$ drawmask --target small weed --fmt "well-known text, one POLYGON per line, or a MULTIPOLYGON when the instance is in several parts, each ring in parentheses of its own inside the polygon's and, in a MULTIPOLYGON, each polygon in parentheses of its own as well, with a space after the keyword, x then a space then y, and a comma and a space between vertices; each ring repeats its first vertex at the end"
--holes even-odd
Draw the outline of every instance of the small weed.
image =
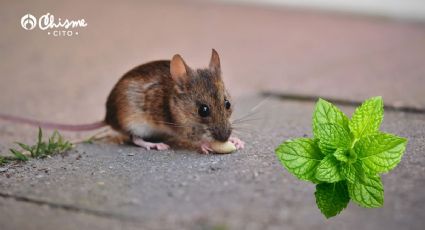
POLYGON ((31 146, 23 143, 17 142, 15 143, 20 146, 21 150, 15 149, 10 149, 10 152, 15 156, 9 157, 0 156, 0 165, 3 165, 13 161, 26 161, 30 158, 43 158, 52 155, 62 153, 69 150, 73 147, 72 143, 66 140, 64 140, 62 136, 55 130, 50 138, 46 141, 43 141, 43 133, 40 127, 39 129, 38 136, 36 144, 31 146))
POLYGON ((7 164, 12 161, 16 160, 15 157, 5 156, 0 156, 0 167, 7 164))

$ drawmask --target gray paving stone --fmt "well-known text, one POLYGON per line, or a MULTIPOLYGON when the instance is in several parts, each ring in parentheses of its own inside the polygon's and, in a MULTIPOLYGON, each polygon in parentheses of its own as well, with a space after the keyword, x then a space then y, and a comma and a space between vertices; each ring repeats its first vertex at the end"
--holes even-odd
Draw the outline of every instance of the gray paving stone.
MULTIPOLYGON (((251 122, 250 131, 241 133, 240 137, 248 143, 246 149, 229 155, 202 155, 197 153, 184 151, 147 151, 136 147, 105 144, 88 144, 80 145, 66 155, 43 160, 34 160, 9 172, 9 179, 2 173, 0 181, 0 191, 6 194, 103 213, 137 222, 137 226, 142 227, 161 222, 161 228, 171 228, 176 225, 188 229, 198 229, 204 227, 224 226, 230 229, 312 229, 421 229, 425 216, 423 210, 425 203, 425 196, 422 191, 425 185, 424 172, 424 147, 425 117, 421 114, 412 114, 400 112, 386 112, 382 130, 409 138, 409 144, 405 155, 397 168, 383 177, 385 189, 385 206, 379 209, 363 209, 352 203, 340 216, 326 221, 316 207, 313 195, 314 185, 298 181, 279 164, 273 150, 283 140, 310 134, 311 115, 314 104, 270 99, 259 108, 260 112, 255 115, 259 120, 251 122)), ((238 101, 239 111, 237 116, 244 114, 260 100, 257 96, 238 101)), ((351 113, 354 108, 344 107, 344 111, 351 113)))
POLYGON ((4 198, 0 197, 0 210, 1 218, 0 216, 1 228, 3 230, 11 230, 24 229, 31 230, 48 229, 46 230, 55 229, 69 230, 82 229, 129 229, 141 229, 136 227, 137 225, 131 222, 125 222, 120 220, 92 215, 82 212, 72 212, 58 208, 52 208, 46 205, 41 205, 25 202, 20 202, 10 198, 4 198))

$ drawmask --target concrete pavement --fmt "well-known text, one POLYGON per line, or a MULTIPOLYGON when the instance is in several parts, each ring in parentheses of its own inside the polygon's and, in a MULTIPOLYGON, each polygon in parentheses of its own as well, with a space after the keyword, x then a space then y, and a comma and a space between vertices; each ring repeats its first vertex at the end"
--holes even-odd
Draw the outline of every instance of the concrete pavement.
MULTIPOLYGON (((9 178, 2 177, 0 184, 2 196, 2 211, 10 214, 0 221, 6 224, 7 229, 32 227, 28 223, 17 221, 22 217, 9 213, 13 211, 20 213, 16 205, 35 205, 49 208, 39 208, 39 212, 49 214, 52 210, 67 211, 70 215, 54 214, 63 219, 76 218, 75 227, 83 227, 87 224, 94 228, 102 229, 106 223, 122 223, 124 228, 131 227, 161 229, 214 229, 218 226, 227 229, 320 229, 370 229, 420 229, 423 224, 425 197, 421 190, 425 186, 423 144, 424 140, 425 120, 423 115, 398 112, 386 112, 382 130, 409 138, 409 144, 402 161, 396 169, 383 176, 385 191, 385 206, 379 209, 363 209, 352 203, 341 215, 326 221, 314 204, 314 185, 296 180, 279 163, 273 150, 282 141, 288 138, 299 137, 311 134, 310 122, 314 103, 303 103, 271 99, 263 105, 255 116, 260 119, 250 124, 252 131, 238 135, 247 142, 247 148, 229 155, 204 155, 183 151, 148 151, 132 146, 120 146, 109 144, 82 144, 64 156, 55 156, 51 159, 33 160, 8 172, 9 178), (86 224, 81 215, 89 216, 86 224)), ((239 108, 245 111, 261 99, 254 97, 239 101, 239 108)), ((354 108, 344 107, 344 111, 351 113, 354 108)))

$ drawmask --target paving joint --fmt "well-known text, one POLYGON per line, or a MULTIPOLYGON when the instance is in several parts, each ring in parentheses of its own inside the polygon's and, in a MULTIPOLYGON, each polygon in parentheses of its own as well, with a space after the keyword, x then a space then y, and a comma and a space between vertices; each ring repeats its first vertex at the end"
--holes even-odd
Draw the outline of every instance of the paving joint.
POLYGON ((71 205, 64 204, 60 204, 41 200, 39 200, 23 196, 18 196, 10 194, 0 192, 0 197, 6 199, 12 199, 18 202, 22 202, 27 203, 43 206, 47 206, 53 209, 59 209, 76 213, 82 213, 99 217, 108 218, 112 218, 118 220, 125 221, 129 221, 133 222, 138 223, 137 219, 126 216, 113 214, 111 213, 95 210, 83 208, 71 205))
MULTIPOLYGON (((318 96, 302 94, 283 93, 270 91, 264 91, 260 93, 264 97, 270 97, 279 99, 283 99, 301 102, 311 102, 315 103, 320 97, 334 104, 344 106, 348 106, 355 107, 359 106, 362 102, 360 101, 345 99, 318 96)), ((387 104, 384 104, 384 109, 389 111, 393 111, 409 113, 420 114, 425 114, 425 108, 420 108, 408 106, 399 106, 387 104)))

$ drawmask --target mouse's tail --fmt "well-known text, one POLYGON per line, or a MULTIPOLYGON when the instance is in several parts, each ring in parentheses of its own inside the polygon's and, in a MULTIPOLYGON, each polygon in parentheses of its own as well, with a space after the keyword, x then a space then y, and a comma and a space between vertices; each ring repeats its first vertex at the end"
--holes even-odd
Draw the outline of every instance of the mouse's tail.
POLYGON ((10 115, 4 114, 0 114, 0 119, 16 123, 25 124, 26 124, 43 128, 48 129, 54 129, 66 131, 89 131, 98 129, 108 125, 103 121, 100 121, 92 123, 86 124, 77 124, 79 125, 65 124, 55 123, 39 121, 21 117, 10 115))

